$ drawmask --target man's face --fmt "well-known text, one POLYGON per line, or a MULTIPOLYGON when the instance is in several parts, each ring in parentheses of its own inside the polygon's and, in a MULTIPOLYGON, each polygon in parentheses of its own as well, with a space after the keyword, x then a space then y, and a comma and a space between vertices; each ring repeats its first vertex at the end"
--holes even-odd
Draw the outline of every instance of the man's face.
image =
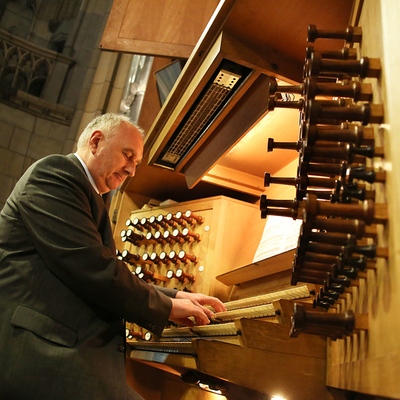
POLYGON ((142 158, 143 154, 143 140, 139 131, 133 126, 123 121, 117 131, 107 142, 102 132, 96 131, 93 133, 89 142, 89 147, 91 154, 91 160, 88 164, 89 170, 95 182, 98 189, 101 194, 106 193, 119 187, 128 176, 134 176, 136 169, 142 158))

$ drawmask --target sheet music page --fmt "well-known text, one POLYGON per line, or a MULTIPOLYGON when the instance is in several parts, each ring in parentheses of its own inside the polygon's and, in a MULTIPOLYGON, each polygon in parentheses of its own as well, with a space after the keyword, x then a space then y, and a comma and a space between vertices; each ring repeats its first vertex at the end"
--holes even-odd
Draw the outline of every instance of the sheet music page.
POLYGON ((297 247, 299 232, 302 222, 302 220, 295 220, 286 217, 272 216, 268 216, 268 217, 260 243, 254 257, 253 262, 257 262, 266 258, 268 258, 295 248, 297 247))

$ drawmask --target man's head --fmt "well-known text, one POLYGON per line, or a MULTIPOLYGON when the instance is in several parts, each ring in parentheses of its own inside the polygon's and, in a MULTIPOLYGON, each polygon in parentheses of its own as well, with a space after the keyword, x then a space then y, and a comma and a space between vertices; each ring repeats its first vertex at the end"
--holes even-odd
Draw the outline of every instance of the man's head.
POLYGON ((121 115, 113 114, 104 114, 94 119, 85 129, 82 133, 78 141, 77 148, 77 152, 87 166, 95 182, 98 189, 101 194, 106 193, 119 187, 128 176, 134 176, 136 168, 143 156, 143 137, 139 129, 130 122, 129 118, 121 115))

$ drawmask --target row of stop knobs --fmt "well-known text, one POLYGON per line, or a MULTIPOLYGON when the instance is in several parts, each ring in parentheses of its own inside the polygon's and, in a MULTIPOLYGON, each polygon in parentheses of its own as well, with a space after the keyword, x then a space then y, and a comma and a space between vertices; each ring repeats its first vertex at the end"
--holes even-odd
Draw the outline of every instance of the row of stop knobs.
MULTIPOLYGON (((175 215, 171 213, 156 216, 128 219, 125 224, 127 228, 121 231, 121 240, 124 242, 129 242, 138 247, 142 245, 147 246, 151 245, 180 244, 198 242, 201 240, 201 234, 191 231, 188 226, 193 227, 204 222, 204 217, 194 214, 188 209, 185 213, 178 211, 175 215), (160 230, 164 228, 164 233, 160 230), (178 227, 183 228, 181 231, 178 227)), ((133 271, 138 277, 155 282, 166 282, 171 279, 174 278, 181 282, 194 282, 196 277, 192 274, 186 273, 181 267, 174 271, 170 268, 167 272, 165 276, 146 269, 146 266, 161 266, 163 265, 197 263, 200 259, 196 256, 188 253, 184 250, 177 251, 173 250, 168 252, 162 251, 158 254, 156 251, 143 253, 142 255, 131 253, 126 249, 121 252, 117 251, 117 256, 134 267, 133 271)))
POLYGON ((166 230, 162 233, 159 229, 153 233, 148 231, 145 235, 135 232, 131 229, 121 231, 121 240, 124 242, 128 241, 136 246, 153 244, 153 245, 170 243, 170 244, 190 242, 197 241, 201 241, 201 235, 197 233, 191 231, 187 228, 184 228, 181 232, 177 227, 171 232, 170 230, 166 230))
POLYGON ((160 214, 156 217, 152 216, 148 218, 144 217, 140 219, 139 218, 129 219, 126 222, 127 227, 132 226, 140 231, 144 231, 146 229, 151 230, 152 228, 156 229, 173 227, 190 225, 193 226, 197 224, 201 224, 204 222, 204 218, 201 216, 193 214, 191 210, 188 210, 184 213, 178 211, 174 216, 172 212, 165 215, 160 214))
POLYGON ((139 278, 144 278, 156 281, 162 281, 166 282, 170 279, 175 278, 179 281, 183 282, 185 281, 194 282, 196 278, 193 274, 185 273, 180 267, 175 271, 171 270, 173 269, 168 270, 166 276, 164 276, 148 270, 146 270, 141 266, 136 266, 135 273, 139 278))
POLYGON ((150 253, 152 254, 145 253, 141 256, 136 254, 132 254, 126 249, 121 252, 117 251, 117 256, 122 260, 134 266, 135 268, 133 272, 140 277, 145 277, 151 280, 156 280, 167 281, 168 279, 175 278, 181 281, 187 280, 193 282, 196 278, 191 274, 187 274, 180 268, 175 272, 170 269, 165 277, 151 271, 145 269, 145 265, 150 265, 157 264, 155 265, 163 264, 167 265, 171 263, 177 264, 181 262, 185 264, 190 261, 194 263, 198 263, 198 257, 187 254, 183 249, 178 253, 171 251, 168 256, 167 253, 163 251, 158 256, 156 252, 150 253))
POLYGON ((135 245, 164 244, 168 243, 173 244, 177 243, 181 244, 186 242, 201 241, 201 235, 190 230, 186 225, 194 226, 197 224, 201 224, 205 221, 203 217, 192 213, 190 209, 183 213, 179 211, 174 216, 171 212, 166 215, 160 214, 156 217, 152 216, 149 218, 144 217, 140 219, 139 218, 129 219, 125 223, 128 229, 121 232, 121 238, 123 242, 128 241, 135 245), (183 227, 182 231, 177 226, 183 227), (136 228, 140 233, 134 231, 136 228), (161 232, 162 227, 165 232, 161 232), (148 230, 147 234, 144 230, 148 230))

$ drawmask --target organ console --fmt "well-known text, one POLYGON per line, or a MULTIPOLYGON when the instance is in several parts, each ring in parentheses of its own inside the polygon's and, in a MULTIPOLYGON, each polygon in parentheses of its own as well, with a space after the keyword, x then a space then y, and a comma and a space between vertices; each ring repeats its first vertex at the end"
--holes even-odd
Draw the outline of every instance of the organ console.
MULTIPOLYGON (((257 218, 257 206, 232 199, 219 197, 160 207, 153 207, 147 210, 133 210, 130 216, 131 221, 138 220, 143 222, 139 225, 144 229, 138 234, 132 229, 126 231, 122 238, 122 244, 125 248, 118 249, 125 254, 132 269, 137 275, 143 274, 145 279, 154 278, 161 286, 216 295, 225 300, 229 298, 230 289, 215 279, 218 274, 228 271, 234 266, 238 267, 251 262, 260 238, 264 223, 257 218), (232 254, 228 249, 233 244, 238 245, 243 241, 242 226, 238 221, 243 215, 251 226, 248 236, 249 246, 239 254, 232 254), (229 234, 231 242, 225 243, 221 240, 223 236, 222 232, 229 234), (226 221, 224 217, 229 212, 232 220, 226 221), (169 270, 173 271, 174 275, 170 276, 169 270), (136 272, 136 266, 142 267, 136 272), (158 215, 154 220, 150 217, 158 215), (154 222, 157 226, 149 225, 154 222)), ((121 216, 124 220, 125 225, 126 216, 121 216)))
POLYGON ((263 179, 267 194, 271 185, 293 186, 297 192, 293 200, 274 199, 264 193, 260 196, 260 209, 222 198, 196 201, 132 211, 127 222, 120 255, 137 274, 161 286, 215 295, 222 299, 228 312, 216 313, 211 325, 188 327, 174 326, 166 328, 161 337, 156 337, 131 323, 127 336, 129 345, 128 356, 141 361, 204 373, 262 391, 261 379, 269 380, 266 372, 279 374, 279 366, 270 364, 290 364, 284 372, 290 376, 281 380, 291 389, 292 399, 334 399, 334 395, 325 391, 326 387, 396 398, 400 397, 400 389, 395 380, 384 377, 388 387, 382 387, 375 377, 386 363, 397 372, 400 357, 389 350, 396 342, 390 334, 390 344, 381 344, 385 335, 384 322, 395 331, 397 317, 392 304, 394 292, 391 282, 396 273, 389 269, 396 267, 390 247, 389 214, 394 205, 387 204, 385 182, 393 182, 386 163, 388 149, 383 146, 382 131, 387 118, 385 96, 379 87, 385 74, 385 66, 376 50, 371 54, 361 28, 353 25, 342 31, 322 30, 311 24, 308 29, 308 44, 340 40, 347 43, 340 51, 307 46, 303 81, 296 85, 281 85, 271 78, 266 109, 272 113, 280 107, 299 110, 299 136, 296 142, 279 142, 270 137, 267 144, 267 152, 291 150, 299 153, 297 176, 282 178, 266 171, 263 179), (243 221, 249 220, 249 227, 256 223, 255 234, 259 242, 263 226, 259 221, 270 216, 282 216, 302 221, 297 247, 286 277, 291 287, 278 290, 284 271, 252 280, 242 270, 246 265, 257 266, 248 255, 242 258, 241 250, 253 254, 255 249, 243 235, 248 225, 236 224, 228 207, 219 205, 227 201, 234 203, 243 221), (241 282, 225 286, 218 278, 233 271, 239 274, 241 282), (220 362, 225 359, 248 379, 241 378, 220 362), (292 93, 301 99, 287 101, 280 93, 292 93), (296 384, 308 387, 304 393, 296 393, 296 384), (253 288, 261 293, 252 295, 253 288))

